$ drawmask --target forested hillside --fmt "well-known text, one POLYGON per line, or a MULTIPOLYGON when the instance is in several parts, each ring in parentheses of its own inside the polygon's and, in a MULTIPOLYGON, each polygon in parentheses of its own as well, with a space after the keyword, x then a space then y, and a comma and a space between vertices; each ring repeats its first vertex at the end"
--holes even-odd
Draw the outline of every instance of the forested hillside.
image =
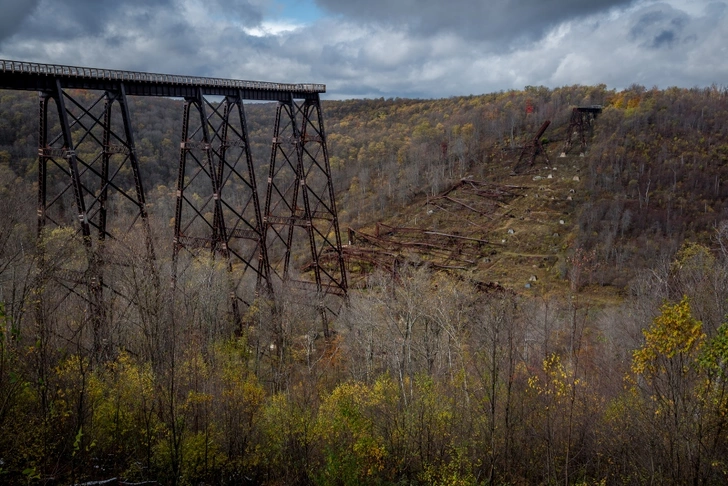
MULTIPOLYGON (((333 335, 323 338, 319 313, 291 294, 273 302, 261 295, 246 312, 247 328, 240 334, 230 319, 224 267, 210 258, 191 263, 173 288, 148 281, 138 255, 144 239, 131 235, 115 250, 115 285, 134 298, 131 304, 114 295, 105 308, 103 330, 78 294, 56 283, 63 262, 81 260, 78 236, 62 228, 36 239, 38 95, 0 91, 0 404, 0 484, 70 484, 109 479, 166 484, 724 484, 728 476, 728 92, 720 88, 607 90, 605 86, 553 88, 527 87, 523 90, 437 100, 380 99, 323 102, 327 139, 352 290, 347 305, 328 323, 333 335), (578 142, 562 157, 573 106, 602 105, 583 152, 578 142), (523 148, 547 119, 551 124, 540 140, 547 151, 515 172, 523 148)), ((180 100, 133 99, 131 110, 162 282, 170 281, 170 257, 182 107, 180 100)), ((258 181, 266 181, 275 105, 248 104, 246 110, 258 181)))

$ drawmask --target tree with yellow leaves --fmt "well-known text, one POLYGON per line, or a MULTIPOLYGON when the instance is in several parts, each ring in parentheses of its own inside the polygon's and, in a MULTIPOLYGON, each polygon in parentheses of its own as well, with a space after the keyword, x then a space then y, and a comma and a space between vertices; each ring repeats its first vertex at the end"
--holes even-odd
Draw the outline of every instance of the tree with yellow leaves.
POLYGON ((632 366, 636 385, 643 393, 643 416, 649 439, 653 479, 678 483, 702 484, 726 478, 720 456, 721 444, 725 442, 724 431, 726 408, 716 404, 725 394, 725 385, 719 386, 725 380, 714 370, 718 359, 711 359, 711 352, 721 352, 719 335, 709 340, 703 330, 703 323, 694 317, 688 297, 684 297, 678 304, 665 303, 650 327, 644 330, 645 341, 643 346, 634 352, 632 366))

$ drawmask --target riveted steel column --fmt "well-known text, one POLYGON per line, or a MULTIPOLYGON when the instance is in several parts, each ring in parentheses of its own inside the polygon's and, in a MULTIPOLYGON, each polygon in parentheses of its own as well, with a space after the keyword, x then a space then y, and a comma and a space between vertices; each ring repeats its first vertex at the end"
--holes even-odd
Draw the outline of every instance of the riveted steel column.
POLYGON ((248 183, 251 193, 254 215, 254 220, 255 230, 258 234, 258 256, 257 285, 258 289, 263 288, 268 295, 272 295, 273 290, 270 273, 270 269, 267 250, 263 236, 264 232, 262 212, 258 195, 256 179, 252 156, 250 149, 246 116, 244 111, 241 92, 235 103, 238 109, 238 114, 241 126, 241 136, 244 140, 244 155, 247 169, 248 183))
MULTIPOLYGON (((309 102, 311 107, 315 110, 318 121, 318 133, 314 133, 315 137, 309 137, 309 127, 312 127, 311 123, 310 110, 306 119, 309 122, 304 125, 304 140, 307 144, 310 141, 320 143, 323 166, 319 166, 326 176, 327 182, 329 203, 335 242, 333 246, 338 264, 336 270, 338 274, 338 283, 342 291, 346 294, 348 290, 347 279, 344 259, 343 254, 343 244, 341 238, 336 202, 332 179, 331 170, 324 126, 323 112, 321 108, 320 95, 317 93, 314 100, 309 102)), ((332 276, 332 280, 337 281, 336 277, 332 276)), ((315 126, 313 131, 316 132, 315 126)))
POLYGON ((37 213, 38 217, 37 224, 37 236, 40 238, 46 223, 47 184, 48 146, 48 101, 50 97, 49 93, 41 92, 39 95, 39 138, 38 161, 38 204, 37 213))
POLYGON ((75 149, 72 137, 71 130, 60 80, 56 79, 56 90, 53 95, 55 101, 57 105, 65 153, 63 157, 67 160, 74 194, 77 213, 85 246, 90 248, 91 244, 90 233, 90 229, 81 181, 75 149))
MULTIPOLYGON (((123 124, 127 147, 129 154, 129 159, 134 179, 138 210, 141 218, 146 242, 148 261, 152 262, 156 260, 156 256, 152 239, 152 234, 148 217, 144 188, 137 155, 133 132, 131 128, 131 119, 125 85, 120 83, 119 90, 116 98, 119 105, 123 124)), ((152 269, 156 276, 156 271, 152 263, 152 269)))
POLYGON ((190 109, 191 101, 185 98, 183 113, 181 141, 180 144, 180 152, 178 168, 178 174, 176 190, 176 201, 174 223, 173 250, 173 286, 176 282, 177 272, 177 267, 179 252, 182 246, 181 236, 181 226, 182 208, 184 200, 185 174, 187 154, 189 150, 187 143, 189 135, 189 127, 190 109))

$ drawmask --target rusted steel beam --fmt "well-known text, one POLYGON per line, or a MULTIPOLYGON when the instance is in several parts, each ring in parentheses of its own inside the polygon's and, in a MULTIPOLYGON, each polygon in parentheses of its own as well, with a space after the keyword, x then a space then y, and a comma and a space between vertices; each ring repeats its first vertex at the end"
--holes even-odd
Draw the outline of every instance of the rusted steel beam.
POLYGON ((466 204, 449 196, 443 196, 443 199, 447 200, 466 208, 481 215, 485 215, 485 213, 466 204))
POLYGON ((525 169, 524 158, 530 153, 528 159, 528 168, 532 167, 537 156, 541 153, 546 159, 547 163, 549 163, 549 159, 541 140, 541 138, 550 124, 550 120, 546 120, 541 126, 532 140, 524 146, 518 162, 514 168, 514 173, 518 173, 525 169))
POLYGON ((423 232, 426 233, 424 234, 441 236, 449 238, 458 239, 476 242, 480 244, 489 244, 489 241, 476 238, 467 237, 463 236, 432 231, 428 231, 423 232))
POLYGON ((470 259, 467 258, 453 257, 453 249, 450 247, 437 245, 420 241, 411 241, 407 242, 377 238, 371 235, 359 233, 363 240, 370 240, 369 243, 386 251, 390 251, 393 249, 409 249, 423 256, 429 256, 447 259, 455 259, 472 265, 476 263, 477 254, 473 254, 470 259))
POLYGON ((550 120, 546 120, 539 129, 537 133, 534 138, 534 140, 539 140, 543 135, 550 124, 551 122, 550 120))
POLYGON ((459 239, 477 242, 483 244, 488 244, 489 242, 485 240, 457 235, 433 231, 431 230, 418 228, 408 227, 398 227, 387 225, 383 223, 378 223, 379 226, 384 227, 390 229, 392 234, 395 234, 399 232, 414 233, 419 233, 423 234, 441 236, 449 238, 459 239))

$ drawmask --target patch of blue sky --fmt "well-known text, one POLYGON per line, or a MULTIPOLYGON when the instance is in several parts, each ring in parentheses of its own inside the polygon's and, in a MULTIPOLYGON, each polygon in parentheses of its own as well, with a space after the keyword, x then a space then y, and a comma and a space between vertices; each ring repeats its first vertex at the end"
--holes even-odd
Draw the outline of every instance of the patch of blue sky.
POLYGON ((265 20, 275 21, 278 20, 283 20, 300 24, 311 24, 322 17, 323 13, 313 0, 274 0, 272 7, 268 13, 271 17, 265 20))

